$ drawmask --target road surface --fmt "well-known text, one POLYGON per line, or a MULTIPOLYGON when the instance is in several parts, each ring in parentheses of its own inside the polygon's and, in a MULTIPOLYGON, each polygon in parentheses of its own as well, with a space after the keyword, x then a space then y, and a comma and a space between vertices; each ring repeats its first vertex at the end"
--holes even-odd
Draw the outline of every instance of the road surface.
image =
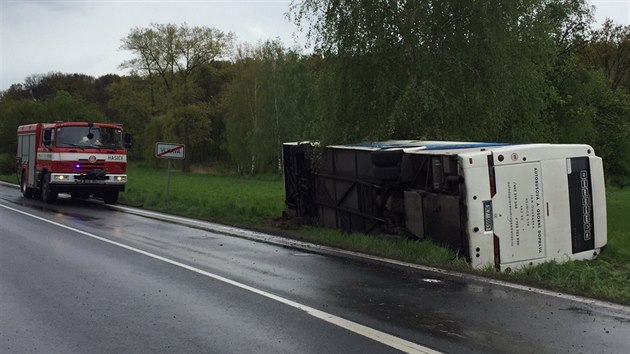
POLYGON ((17 189, 0 184, 0 352, 19 353, 46 352, 80 353, 93 352, 332 353, 444 352, 449 353, 630 353, 630 311, 628 307, 558 296, 488 283, 483 281, 371 261, 319 253, 220 234, 203 229, 122 212, 100 204, 62 198, 54 206, 21 197, 17 189))

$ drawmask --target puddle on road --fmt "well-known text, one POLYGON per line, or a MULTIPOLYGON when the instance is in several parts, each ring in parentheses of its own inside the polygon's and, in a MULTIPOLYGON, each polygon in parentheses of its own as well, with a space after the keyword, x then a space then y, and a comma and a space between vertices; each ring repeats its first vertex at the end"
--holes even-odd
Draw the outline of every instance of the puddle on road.
POLYGON ((89 222, 99 220, 99 218, 83 214, 70 212, 60 209, 64 207, 80 207, 83 205, 88 204, 94 206, 95 204, 83 202, 68 198, 60 198, 55 204, 47 204, 38 199, 30 198, 25 198, 21 196, 17 199, 4 199, 13 204, 46 213, 53 213, 57 216, 62 217, 66 217, 72 221, 89 222))
POLYGON ((422 281, 428 283, 441 283, 442 281, 438 279, 424 278, 423 277, 422 281))
POLYGON ((570 306, 570 307, 562 309, 560 310, 566 311, 570 311, 576 313, 585 315, 589 316, 593 316, 594 314, 592 310, 587 309, 574 306, 570 306))
POLYGON ((292 256, 304 257, 309 256, 313 256, 316 254, 308 253, 291 253, 292 256))
MULTIPOLYGON (((592 310, 585 308, 575 306, 571 306, 566 308, 560 309, 563 311, 568 311, 583 315, 590 317, 592 317, 596 316, 596 313, 592 310)), ((600 316, 603 316, 608 317, 614 320, 623 324, 630 324, 630 318, 626 318, 618 316, 602 314, 600 312, 600 316)))

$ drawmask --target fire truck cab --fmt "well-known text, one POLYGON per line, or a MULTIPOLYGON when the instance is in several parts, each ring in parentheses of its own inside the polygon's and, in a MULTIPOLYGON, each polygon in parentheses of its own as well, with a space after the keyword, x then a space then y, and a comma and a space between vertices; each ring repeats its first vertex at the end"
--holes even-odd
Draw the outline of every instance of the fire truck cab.
POLYGON ((18 181, 24 197, 39 197, 48 204, 56 201, 59 193, 68 193, 74 198, 87 198, 91 196, 101 198, 108 204, 116 203, 120 192, 124 191, 126 182, 127 150, 131 144, 131 136, 125 133, 121 126, 112 124, 79 122, 57 122, 53 123, 39 123, 19 126, 17 132, 18 141, 17 160, 17 171, 18 181))

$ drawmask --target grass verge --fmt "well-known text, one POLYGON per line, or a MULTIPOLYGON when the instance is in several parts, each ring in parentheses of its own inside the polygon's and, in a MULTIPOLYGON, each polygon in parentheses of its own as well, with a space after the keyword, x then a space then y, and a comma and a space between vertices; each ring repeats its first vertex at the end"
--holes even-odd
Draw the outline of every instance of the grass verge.
POLYGON ((249 224, 253 225, 258 224, 269 218, 281 215, 283 208, 283 186, 280 176, 269 175, 252 178, 241 178, 235 175, 217 175, 171 172, 170 187, 167 196, 167 172, 147 168, 131 167, 128 172, 129 178, 125 192, 120 195, 121 202, 131 205, 154 210, 166 211, 175 214, 208 220, 230 223, 249 224))
MULTIPOLYGON (((312 242, 399 260, 481 275, 488 277, 630 305, 630 219, 628 215, 630 208, 630 189, 607 188, 608 244, 598 259, 587 261, 577 261, 560 264, 552 262, 507 274, 491 270, 477 271, 470 268, 467 262, 452 251, 428 241, 413 241, 396 238, 385 238, 356 234, 344 234, 338 231, 307 226, 298 227, 281 222, 279 218, 284 208, 284 193, 281 175, 268 175, 247 178, 231 175, 187 174, 172 172, 168 199, 166 194, 167 172, 133 166, 128 170, 129 178, 126 192, 121 194, 121 202, 138 207, 206 220, 243 226, 312 242)), ((0 180, 16 183, 15 175, 0 175, 0 180)))

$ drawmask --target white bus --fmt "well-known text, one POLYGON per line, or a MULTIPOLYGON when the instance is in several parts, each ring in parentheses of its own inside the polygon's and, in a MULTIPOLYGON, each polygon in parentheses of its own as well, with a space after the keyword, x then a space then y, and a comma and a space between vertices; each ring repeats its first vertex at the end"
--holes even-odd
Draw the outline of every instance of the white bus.
POLYGON ((284 145, 286 203, 288 215, 313 217, 320 225, 368 233, 405 231, 419 238, 428 238, 464 253, 474 268, 494 267, 506 271, 553 260, 558 262, 587 259, 597 256, 607 241, 605 191, 602 161, 588 145, 478 143, 427 141, 387 141, 382 142, 329 146, 312 159, 314 145, 309 143, 288 143, 284 145))

